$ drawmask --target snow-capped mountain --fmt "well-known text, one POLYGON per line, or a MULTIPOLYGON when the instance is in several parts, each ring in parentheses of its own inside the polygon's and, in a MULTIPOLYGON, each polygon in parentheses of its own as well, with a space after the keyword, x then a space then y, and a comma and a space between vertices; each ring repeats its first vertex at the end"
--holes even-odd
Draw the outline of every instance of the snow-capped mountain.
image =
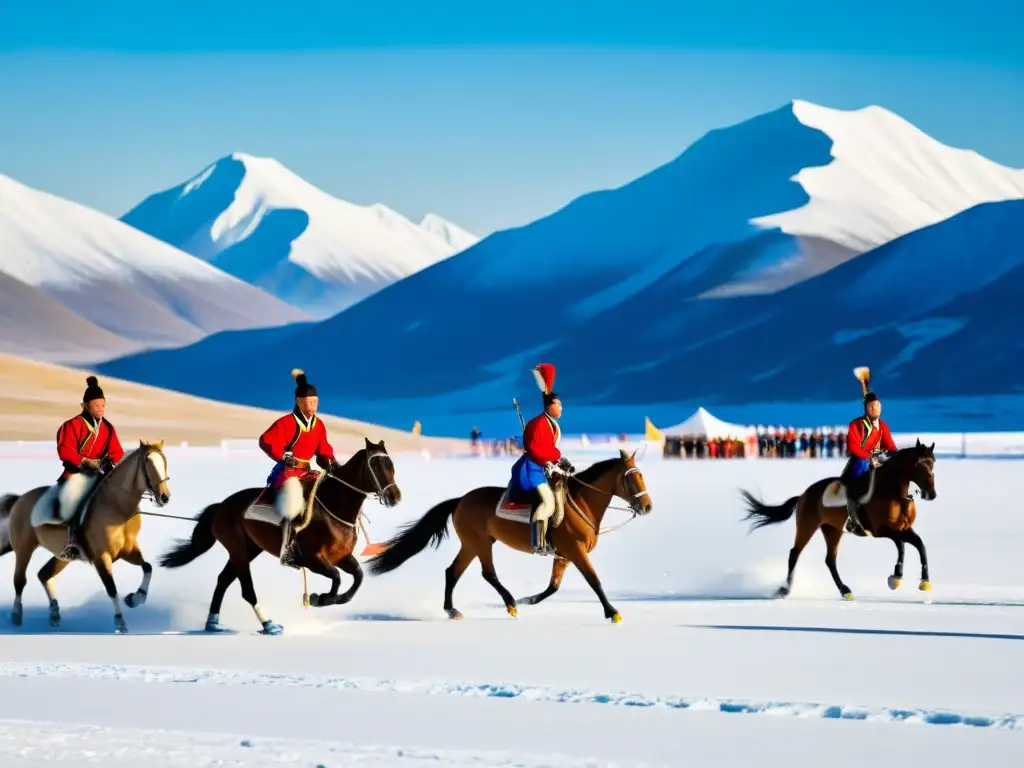
POLYGON ((427 213, 418 225, 425 230, 439 237, 451 246, 455 252, 460 252, 479 242, 480 238, 451 222, 446 220, 435 214, 427 213))
MULTIPOLYGON (((138 347, 184 346, 218 331, 274 326, 310 319, 303 313, 268 294, 111 217, 81 205, 26 186, 0 174, 0 271, 56 300, 70 312, 138 347)), ((107 358, 113 350, 108 337, 95 348, 79 351, 94 360, 107 358)), ((7 320, 20 326, 18 317, 7 320)))
POLYGON ((333 197, 299 177, 276 160, 236 153, 220 159, 180 186, 152 195, 122 217, 123 221, 263 289, 319 317, 329 316, 393 283, 459 251, 473 236, 438 217, 428 216, 420 227, 382 204, 360 206, 333 197))
MULTIPOLYGON (((866 288, 847 289, 863 254, 930 225, 961 229, 975 217, 947 218, 983 203, 1024 199, 1024 171, 999 166, 975 153, 945 147, 879 107, 842 112, 797 102, 734 126, 710 132, 671 162, 618 189, 592 193, 527 226, 497 233, 451 258, 411 276, 316 327, 327 338, 355 338, 371 326, 379 349, 394 352, 377 357, 372 380, 347 375, 344 361, 326 361, 324 394, 344 400, 360 418, 407 419, 413 413, 462 426, 517 393, 534 392, 528 369, 541 355, 559 365, 559 390, 572 395, 575 405, 675 401, 692 396, 709 405, 721 397, 757 396, 755 383, 771 379, 773 366, 795 353, 804 332, 814 332, 814 358, 804 362, 819 380, 823 368, 839 370, 845 387, 849 365, 830 356, 827 340, 871 330, 829 307, 849 300, 856 316, 876 292, 890 297, 875 320, 880 325, 896 321, 886 313, 893 303, 920 310, 922 297, 890 293, 913 290, 908 274, 932 296, 951 301, 972 285, 973 237, 958 237, 943 269, 930 269, 932 237, 901 246, 900 270, 871 277, 866 288), (787 319, 754 344, 752 330, 778 314, 784 305, 787 319)), ((110 372, 151 382, 207 393, 194 370, 230 352, 230 338, 221 338, 173 353, 138 356, 118 361, 110 372)), ((292 341, 258 331, 246 336, 247 349, 266 360, 279 359, 292 341)), ((273 395, 254 387, 247 391, 253 405, 273 395)), ((224 377, 215 386, 236 389, 238 383, 224 377)), ((982 214, 981 230, 998 226, 982 214)))

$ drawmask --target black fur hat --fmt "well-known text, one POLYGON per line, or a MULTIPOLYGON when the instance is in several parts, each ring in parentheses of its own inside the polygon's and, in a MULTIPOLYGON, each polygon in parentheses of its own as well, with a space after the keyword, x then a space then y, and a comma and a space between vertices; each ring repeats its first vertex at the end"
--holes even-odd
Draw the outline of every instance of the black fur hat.
POLYGON ((301 369, 292 369, 292 375, 296 381, 295 397, 301 398, 317 396, 317 390, 312 384, 308 383, 306 375, 301 369))
POLYGON ((90 401, 98 399, 105 399, 105 396, 101 388, 99 387, 98 380, 95 376, 90 376, 86 378, 87 387, 84 393, 82 402, 87 404, 90 401))

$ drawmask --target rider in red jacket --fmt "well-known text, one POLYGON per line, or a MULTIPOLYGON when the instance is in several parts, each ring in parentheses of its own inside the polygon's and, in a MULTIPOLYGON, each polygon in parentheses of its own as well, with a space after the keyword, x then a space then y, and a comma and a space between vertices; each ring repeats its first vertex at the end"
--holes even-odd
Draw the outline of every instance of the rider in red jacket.
POLYGON ((70 561, 79 554, 80 523, 79 507, 91 481, 104 473, 123 459, 124 452, 115 429, 105 417, 106 400, 95 376, 89 376, 81 405, 81 413, 63 423, 56 433, 57 453, 64 469, 57 481, 58 490, 53 499, 53 516, 58 521, 66 520, 69 528, 67 545, 57 558, 70 561))
POLYGON ((840 479, 846 489, 848 517, 845 530, 860 536, 867 534, 858 518, 859 502, 871 486, 874 472, 888 454, 897 450, 888 426, 880 417, 882 406, 878 396, 870 390, 870 371, 866 368, 859 368, 854 371, 861 380, 864 393, 864 415, 850 422, 847 438, 847 444, 850 457, 840 479))
POLYGON ((317 389, 307 381, 304 371, 295 369, 292 374, 296 381, 295 407, 291 413, 276 420, 259 438, 259 447, 276 463, 267 480, 276 493, 275 506, 284 524, 280 561, 284 565, 298 567, 295 561, 295 543, 290 523, 301 514, 305 502, 301 481, 309 472, 311 460, 315 457, 319 466, 330 473, 336 461, 333 448, 328 441, 326 427, 316 415, 318 404, 317 389))

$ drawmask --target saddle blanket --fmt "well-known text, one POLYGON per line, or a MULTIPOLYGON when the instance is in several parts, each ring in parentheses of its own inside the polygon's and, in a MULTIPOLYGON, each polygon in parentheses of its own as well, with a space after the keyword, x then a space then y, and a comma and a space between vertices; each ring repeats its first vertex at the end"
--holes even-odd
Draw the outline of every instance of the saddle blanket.
POLYGON ((533 506, 532 502, 520 502, 514 501, 509 498, 509 490, 507 487, 503 492, 496 506, 496 516, 500 518, 515 522, 529 524, 532 512, 533 506))
POLYGON ((847 501, 847 496, 844 488, 839 480, 835 480, 827 485, 823 493, 822 500, 822 507, 829 508, 846 507, 847 501))

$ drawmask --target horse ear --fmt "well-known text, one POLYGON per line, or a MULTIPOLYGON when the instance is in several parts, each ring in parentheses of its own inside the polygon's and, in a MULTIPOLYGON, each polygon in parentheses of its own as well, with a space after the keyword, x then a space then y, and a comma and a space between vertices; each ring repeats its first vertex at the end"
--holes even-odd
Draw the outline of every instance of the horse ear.
POLYGON ((145 447, 145 443, 141 438, 139 441, 139 446, 140 448, 144 448, 145 447))
POLYGON ((378 445, 381 449, 385 449, 385 441, 382 439, 378 444, 378 445))
POLYGON ((928 448, 928 452, 931 454, 935 453, 934 452, 935 442, 933 442, 931 446, 928 448))
POLYGON ((365 446, 367 448, 371 448, 372 444, 369 440, 369 439, 364 436, 365 446))
POLYGON ((635 459, 637 452, 640 449, 635 449, 631 455, 630 458, 630 460, 635 460, 635 459))
POLYGON ((629 457, 625 450, 621 449, 620 450, 620 456, 623 461, 628 461, 629 457))
POLYGON ((919 448, 923 446, 922 445, 919 438, 917 438, 915 448, 919 448))
POLYGON ((162 450, 163 449, 165 444, 165 440, 161 438, 158 445, 158 449, 162 450))

